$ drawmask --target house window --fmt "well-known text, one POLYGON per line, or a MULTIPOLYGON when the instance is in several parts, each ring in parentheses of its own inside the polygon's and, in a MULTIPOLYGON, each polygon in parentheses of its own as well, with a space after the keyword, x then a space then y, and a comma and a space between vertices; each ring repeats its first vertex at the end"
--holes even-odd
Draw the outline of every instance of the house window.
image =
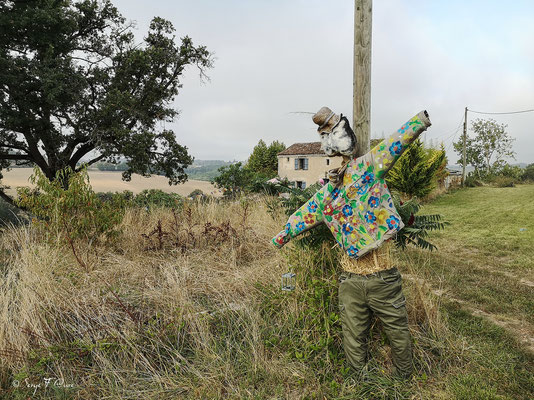
POLYGON ((304 181, 296 181, 296 187, 300 189, 305 189, 306 187, 306 182, 304 181))
POLYGON ((288 158, 287 156, 287 162, 291 161, 290 160, 289 156, 288 158))
POLYGON ((329 164, 330 166, 330 161, 327 157, 326 162, 327 167, 329 164))
POLYGON ((300 169, 304 170, 308 170, 308 159, 306 158, 295 158, 295 170, 299 170, 300 169))

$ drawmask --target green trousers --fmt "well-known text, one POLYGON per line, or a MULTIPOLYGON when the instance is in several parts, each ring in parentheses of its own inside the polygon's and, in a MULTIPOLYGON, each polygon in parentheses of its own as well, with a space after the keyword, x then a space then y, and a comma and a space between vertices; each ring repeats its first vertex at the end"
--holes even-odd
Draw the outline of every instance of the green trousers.
POLYGON ((347 360, 352 367, 358 372, 362 371, 368 359, 368 350, 367 341, 373 313, 379 318, 391 345, 394 370, 395 375, 406 378, 410 376, 412 371, 412 360, 411 337, 408 326, 407 312, 405 306, 406 300, 402 291, 401 276, 397 268, 393 268, 368 275, 360 275, 344 271, 339 278, 339 302, 340 318, 342 326, 344 348, 347 360))

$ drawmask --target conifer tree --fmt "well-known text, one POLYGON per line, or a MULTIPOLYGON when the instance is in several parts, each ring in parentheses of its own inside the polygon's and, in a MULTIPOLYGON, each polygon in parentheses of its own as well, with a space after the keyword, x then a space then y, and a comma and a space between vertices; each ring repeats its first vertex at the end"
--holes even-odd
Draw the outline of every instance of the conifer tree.
POLYGON ((386 181, 390 189, 398 191, 408 198, 416 197, 423 198, 432 191, 436 184, 438 171, 443 168, 443 164, 446 164, 446 155, 444 150, 425 149, 421 140, 417 139, 404 153, 389 172, 386 181))

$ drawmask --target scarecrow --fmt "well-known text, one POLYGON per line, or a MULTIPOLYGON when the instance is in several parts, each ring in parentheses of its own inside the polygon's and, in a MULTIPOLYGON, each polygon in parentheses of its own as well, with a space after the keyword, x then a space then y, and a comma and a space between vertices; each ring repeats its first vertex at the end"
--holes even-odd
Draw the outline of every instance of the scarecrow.
POLYGON ((323 107, 313 117, 313 121, 318 127, 322 150, 329 156, 343 155, 343 166, 328 172, 329 181, 289 218, 284 229, 271 240, 279 249, 293 238, 322 223, 329 227, 339 246, 343 251, 341 259, 342 272, 339 278, 339 306, 345 354, 351 366, 358 372, 364 372, 368 358, 367 339, 373 313, 380 319, 391 345, 394 373, 402 377, 410 377, 412 369, 412 350, 404 297, 401 284, 401 276, 397 268, 391 265, 390 250, 392 245, 389 241, 404 225, 393 203, 391 195, 385 181, 385 175, 411 143, 431 125, 427 111, 422 111, 409 120, 394 133, 363 156, 355 157, 357 141, 346 117, 334 113, 327 107, 323 107))

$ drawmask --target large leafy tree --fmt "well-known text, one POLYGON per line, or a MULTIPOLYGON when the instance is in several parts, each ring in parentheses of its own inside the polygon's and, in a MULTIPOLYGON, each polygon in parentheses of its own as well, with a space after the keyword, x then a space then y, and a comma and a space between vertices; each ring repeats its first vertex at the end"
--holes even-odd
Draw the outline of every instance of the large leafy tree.
MULTIPOLYGON (((483 171, 489 173, 498 168, 502 167, 505 163, 505 158, 514 158, 515 153, 511 146, 514 140, 506 131, 507 124, 498 124, 494 119, 476 119, 471 124, 472 131, 474 132, 474 137, 466 137, 466 164, 473 166, 477 172, 483 171)), ((461 156, 463 147, 463 141, 461 138, 458 142, 454 143, 454 150, 461 156)), ((463 164, 462 157, 460 157, 459 164, 463 164)))
MULTIPOLYGON (((176 43, 171 22, 155 17, 142 43, 136 43, 131 27, 109 0, 38 0, 12 1, 0 0, 0 171, 14 162, 20 165, 38 165, 48 179, 54 180, 57 172, 69 166, 75 171, 80 171, 82 157, 88 158, 85 164, 89 165, 101 160, 115 163, 124 156, 129 166, 123 173, 123 180, 130 180, 132 172, 146 176, 162 171, 173 185, 188 179, 184 170, 193 160, 186 148, 178 143, 172 130, 160 128, 164 121, 171 121, 179 113, 170 105, 181 87, 180 78, 187 65, 197 65, 202 78, 206 69, 212 66, 211 55, 204 46, 195 47, 189 37, 182 38, 180 44, 176 43)), ((0 196, 11 202, 10 198, 0 189, 0 196)))

